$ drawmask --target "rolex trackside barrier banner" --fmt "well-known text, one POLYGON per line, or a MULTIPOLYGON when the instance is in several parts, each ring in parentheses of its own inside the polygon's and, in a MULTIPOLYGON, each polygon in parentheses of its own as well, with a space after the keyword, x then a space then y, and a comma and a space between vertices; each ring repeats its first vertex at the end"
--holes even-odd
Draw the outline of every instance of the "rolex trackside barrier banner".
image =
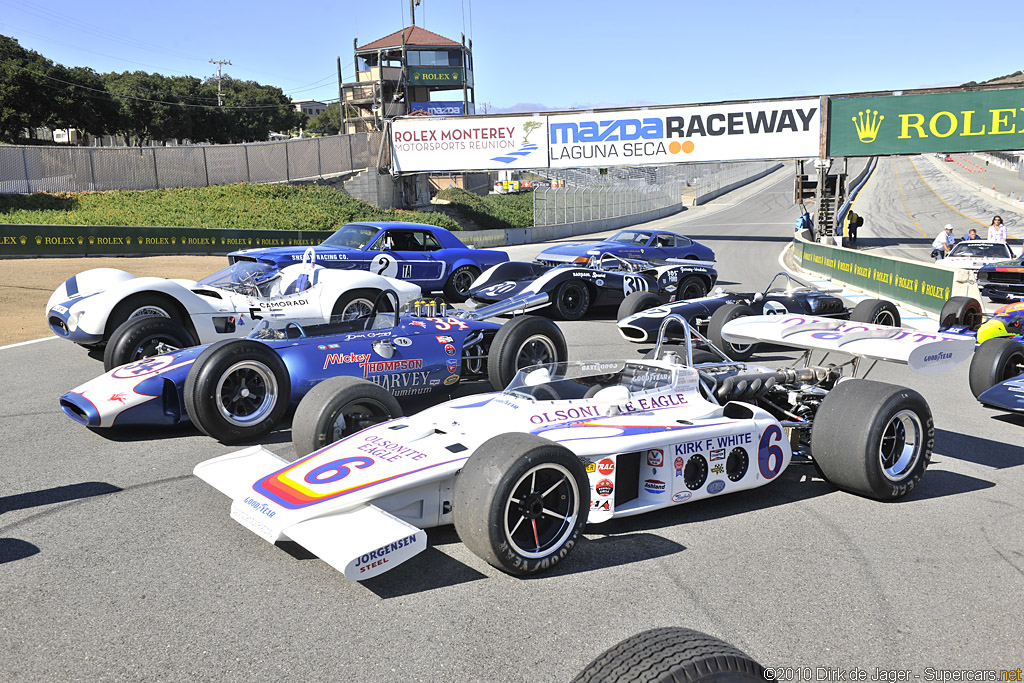
POLYGON ((802 100, 717 104, 674 108, 554 115, 548 117, 548 134, 550 166, 556 168, 587 166, 617 166, 673 163, 818 157, 821 121, 818 98, 802 100))
POLYGON ((967 92, 832 99, 829 123, 829 156, 904 155, 932 152, 949 152, 983 150, 1011 150, 1024 148, 1024 88, 967 92))
POLYGON ((401 173, 428 171, 501 169, 518 168, 534 169, 547 167, 546 116, 531 117, 463 117, 456 119, 398 119, 391 125, 391 135, 394 171, 401 173))
POLYGON ((898 259, 885 258, 814 243, 804 243, 801 258, 802 267, 810 271, 831 277, 835 280, 855 286, 880 298, 891 299, 904 302, 932 312, 940 312, 945 301, 949 298, 953 282, 953 271, 898 259))
POLYGON ((0 224, 0 256, 51 255, 76 255, 199 254, 223 254, 241 249, 277 246, 315 246, 331 235, 333 231, 255 230, 155 227, 24 225, 0 224))

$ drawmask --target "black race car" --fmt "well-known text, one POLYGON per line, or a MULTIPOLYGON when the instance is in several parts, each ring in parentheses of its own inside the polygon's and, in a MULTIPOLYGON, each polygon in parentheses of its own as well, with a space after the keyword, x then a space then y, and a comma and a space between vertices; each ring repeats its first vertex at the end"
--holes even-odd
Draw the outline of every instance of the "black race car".
POLYGON ((627 259, 606 253, 594 257, 585 265, 568 264, 552 266, 534 262, 511 262, 499 264, 482 273, 469 291, 470 301, 477 305, 487 305, 501 301, 532 298, 539 294, 548 294, 541 311, 564 320, 578 320, 595 308, 614 308, 633 295, 646 293, 656 296, 660 302, 705 296, 717 280, 717 273, 712 263, 681 259, 670 259, 663 265, 653 265, 645 261, 627 259))
POLYGON ((979 268, 976 275, 978 285, 982 295, 995 302, 1009 302, 1024 301, 1024 254, 1014 259, 998 263, 992 263, 986 264, 979 268))
POLYGON ((774 276, 764 291, 755 293, 739 293, 719 291, 711 295, 668 303, 656 294, 648 292, 632 293, 624 299, 618 310, 618 328, 624 338, 635 343, 653 343, 657 338, 659 327, 666 316, 673 314, 681 315, 733 360, 746 360, 754 351, 757 346, 732 344, 722 337, 721 331, 726 322, 741 316, 795 313, 825 318, 836 318, 899 327, 901 323, 899 312, 891 302, 878 299, 865 299, 851 309, 833 292, 838 290, 819 290, 783 271, 774 276), (774 287, 781 278, 780 286, 774 287))

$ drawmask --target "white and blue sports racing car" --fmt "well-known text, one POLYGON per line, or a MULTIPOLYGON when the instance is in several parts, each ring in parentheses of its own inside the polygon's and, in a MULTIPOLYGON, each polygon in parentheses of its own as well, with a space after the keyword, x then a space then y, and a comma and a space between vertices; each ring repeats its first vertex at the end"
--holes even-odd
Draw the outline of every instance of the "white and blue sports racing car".
POLYGON ((841 489, 879 500, 900 499, 920 483, 933 450, 934 427, 930 409, 919 393, 903 387, 843 376, 863 358, 900 362, 921 373, 942 372, 971 356, 972 340, 923 334, 912 330, 799 315, 742 317, 727 324, 726 336, 733 341, 770 341, 808 349, 802 364, 781 369, 724 361, 694 365, 686 344, 685 358, 658 345, 653 360, 555 363, 522 369, 502 393, 468 396, 352 434, 309 455, 298 443, 316 442, 301 431, 329 432, 335 428, 330 410, 314 410, 320 419, 292 429, 300 459, 289 463, 260 446, 199 463, 194 473, 231 498, 231 517, 269 542, 292 539, 353 579, 371 578, 399 564, 426 548, 426 528, 453 523, 462 541, 483 560, 506 572, 525 576, 551 568, 565 558, 579 541, 583 526, 765 485, 777 479, 795 456, 812 458, 827 479, 841 489), (810 363, 810 349, 850 354, 848 362, 810 363))

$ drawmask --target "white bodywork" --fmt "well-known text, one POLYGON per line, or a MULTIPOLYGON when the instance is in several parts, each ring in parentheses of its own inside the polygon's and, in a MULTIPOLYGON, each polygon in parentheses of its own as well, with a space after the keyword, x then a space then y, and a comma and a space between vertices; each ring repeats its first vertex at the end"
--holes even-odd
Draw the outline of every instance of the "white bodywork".
POLYGON ((402 305, 420 297, 420 288, 414 284, 361 271, 335 270, 304 263, 282 268, 276 277, 246 294, 189 280, 134 276, 124 271, 106 268, 89 270, 74 276, 57 288, 48 300, 46 311, 47 318, 55 332, 79 343, 95 344, 106 340, 108 318, 118 305, 130 297, 140 295, 138 300, 153 301, 158 305, 147 307, 147 313, 169 315, 176 302, 188 317, 200 344, 211 343, 222 338, 247 336, 258 319, 271 317, 329 320, 335 304, 344 293, 353 289, 395 290, 402 305), (295 285, 304 274, 308 288, 297 292, 295 285), (63 320, 67 330, 63 333, 52 325, 55 319, 63 320), (230 320, 231 332, 224 332, 226 318, 230 320))
MULTIPOLYGON (((232 499, 231 517, 269 542, 295 540, 352 579, 370 578, 397 565, 425 548, 424 529, 452 522, 454 477, 480 444, 501 433, 528 432, 564 445, 585 464, 590 486, 590 524, 764 485, 786 470, 793 453, 785 427, 771 414, 753 404, 734 401, 721 405, 704 398, 697 369, 668 360, 577 362, 522 370, 503 393, 468 396, 358 432, 291 464, 260 446, 199 463, 193 472, 232 499), (684 474, 693 458, 703 459, 705 476, 696 484, 684 474), (725 469, 738 450, 743 471, 725 469)), ((841 350, 916 365, 929 371, 937 361, 917 358, 923 353, 942 356, 944 364, 962 356, 962 338, 879 338, 874 331, 917 333, 910 330, 858 325, 844 336, 840 321, 794 316, 759 316, 734 320, 725 326, 726 335, 744 341, 756 328, 767 333, 757 341, 774 340, 814 348, 836 348, 836 339, 813 337, 815 331, 845 339, 841 350), (809 335, 789 333, 798 326, 809 335)), ((745 365, 747 369, 772 373, 771 369, 745 365)))
POLYGON ((948 269, 965 269, 975 271, 986 264, 1002 262, 1013 258, 1013 252, 1006 243, 980 240, 964 240, 954 246, 949 255, 937 261, 934 265, 948 269))

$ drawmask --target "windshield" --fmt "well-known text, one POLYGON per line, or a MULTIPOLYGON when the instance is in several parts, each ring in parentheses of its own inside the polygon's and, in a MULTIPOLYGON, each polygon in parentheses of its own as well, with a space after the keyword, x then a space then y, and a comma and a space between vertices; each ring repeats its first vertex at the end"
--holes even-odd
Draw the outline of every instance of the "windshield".
POLYGON ((360 249, 364 248, 372 238, 376 236, 379 231, 377 227, 358 224, 348 224, 338 230, 324 241, 321 246, 348 247, 346 248, 360 249))
MULTIPOLYGON (((374 313, 371 321, 367 315, 357 318, 345 320, 338 316, 332 317, 329 323, 317 318, 292 320, 277 318, 265 318, 259 321, 258 325, 248 334, 248 338, 261 340, 284 339, 299 339, 311 337, 333 337, 332 342, 348 341, 348 336, 357 333, 368 333, 357 338, 364 346, 367 340, 381 339, 390 336, 379 332, 395 327, 395 313, 374 313)), ((341 348, 336 344, 324 345, 320 350, 341 348)))
POLYGON ((622 361, 594 362, 577 361, 541 365, 524 368, 517 373, 503 393, 529 397, 539 400, 560 400, 590 398, 602 389, 614 386, 624 386, 631 396, 662 390, 675 386, 678 380, 677 371, 648 364, 622 361))
POLYGON ((952 249, 949 255, 951 257, 996 258, 1008 258, 1012 257, 1006 244, 1000 243, 981 243, 966 241, 958 244, 952 249))
POLYGON ((258 296, 265 297, 270 295, 271 284, 280 274, 275 265, 253 261, 239 261, 199 281, 200 285, 219 288, 251 296, 258 296))
POLYGON ((650 238, 651 233, 633 230, 623 230, 612 237, 610 241, 619 243, 642 246, 647 244, 650 238))

